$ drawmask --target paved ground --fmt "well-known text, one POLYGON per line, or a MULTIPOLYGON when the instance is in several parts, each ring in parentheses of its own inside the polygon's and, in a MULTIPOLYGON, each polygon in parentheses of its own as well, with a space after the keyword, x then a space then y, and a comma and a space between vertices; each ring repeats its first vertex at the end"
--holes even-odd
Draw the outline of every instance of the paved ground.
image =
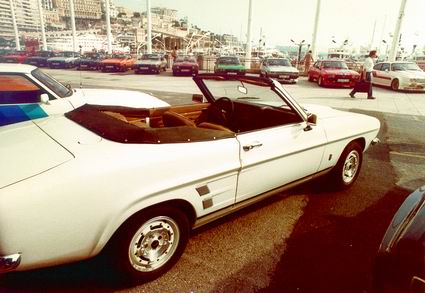
MULTIPOLYGON (((330 192, 318 181, 280 195, 202 228, 194 233, 182 258, 172 270, 159 279, 149 283, 133 287, 112 283, 108 270, 98 260, 31 272, 11 274, 0 279, 0 292, 111 292, 288 292, 370 292, 371 276, 374 256, 385 229, 402 200, 414 189, 425 183, 425 116, 424 111, 425 94, 396 93, 382 88, 376 89, 377 101, 347 98, 348 89, 323 89, 302 79, 298 84, 285 87, 302 102, 317 103, 336 106, 371 115, 380 119, 382 126, 379 136, 383 143, 372 148, 366 153, 362 170, 357 183, 350 190, 343 192, 330 192)), ((190 78, 185 77, 120 75, 96 73, 83 73, 83 83, 90 87, 97 86, 110 87, 113 78, 115 87, 144 89, 173 104, 187 102, 194 91, 190 78)), ((62 81, 70 80, 72 84, 78 83, 78 71, 55 71, 52 73, 62 81)))

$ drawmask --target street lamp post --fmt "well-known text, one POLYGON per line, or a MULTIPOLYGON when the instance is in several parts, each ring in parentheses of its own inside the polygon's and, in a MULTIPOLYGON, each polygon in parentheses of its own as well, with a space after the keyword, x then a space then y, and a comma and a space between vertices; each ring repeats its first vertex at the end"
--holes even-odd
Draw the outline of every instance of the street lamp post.
POLYGON ((398 20, 397 21, 392 42, 391 49, 389 55, 389 61, 395 61, 397 53, 398 41, 400 33, 402 22, 404 16, 404 12, 407 0, 402 0, 401 3, 398 20))
POLYGON ((249 0, 248 20, 247 29, 247 37, 245 61, 245 65, 247 69, 250 69, 251 61, 250 63, 252 56, 251 57, 252 51, 252 22, 253 4, 253 0, 249 0))
POLYGON ((316 55, 316 43, 317 35, 319 20, 320 12, 321 0, 317 0, 316 12, 314 26, 312 41, 311 47, 312 51, 312 55, 313 55, 315 59, 316 55))
POLYGON ((19 34, 17 25, 15 12, 14 7, 13 0, 10 0, 10 7, 12 19, 14 31, 15 37, 15 45, 17 50, 20 50, 20 45, 19 34))
POLYGON ((299 43, 297 43, 292 39, 291 38, 291 42, 298 46, 298 50, 297 63, 297 68, 299 68, 301 57, 302 48, 304 44, 305 40, 303 40, 299 43))
POLYGON ((110 5, 109 1, 111 0, 105 0, 106 16, 105 14, 106 20, 107 38, 107 48, 108 54, 112 54, 112 40, 111 31, 110 12, 110 5))
POLYGON ((46 51, 47 51, 46 35, 45 32, 44 21, 44 17, 43 13, 41 0, 38 0, 38 4, 40 20, 41 32, 42 36, 43 50, 46 51))
POLYGON ((150 0, 146 0, 147 6, 147 53, 151 54, 152 52, 152 30, 151 9, 151 5, 150 0))
POLYGON ((73 0, 69 0, 70 10, 71 25, 72 31, 72 35, 73 45, 72 43, 73 48, 73 52, 76 52, 77 48, 76 30, 75 19, 75 15, 74 4, 73 0))

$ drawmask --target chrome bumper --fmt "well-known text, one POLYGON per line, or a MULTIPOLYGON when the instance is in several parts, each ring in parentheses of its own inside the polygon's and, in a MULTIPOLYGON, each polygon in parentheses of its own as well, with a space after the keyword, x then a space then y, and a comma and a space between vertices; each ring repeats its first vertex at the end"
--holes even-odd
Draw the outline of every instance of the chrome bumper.
POLYGON ((20 253, 16 253, 18 254, 14 254, 5 256, 0 256, 0 273, 3 273, 14 270, 15 269, 19 266, 21 259, 21 255, 20 253))
POLYGON ((380 141, 380 139, 379 138, 375 138, 371 141, 371 145, 375 145, 379 143, 380 141))

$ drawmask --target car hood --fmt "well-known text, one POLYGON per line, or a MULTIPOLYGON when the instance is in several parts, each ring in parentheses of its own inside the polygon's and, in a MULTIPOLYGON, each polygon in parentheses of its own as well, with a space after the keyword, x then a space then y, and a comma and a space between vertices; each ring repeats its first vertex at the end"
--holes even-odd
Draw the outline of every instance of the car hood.
POLYGON ((358 74, 358 73, 352 70, 346 69, 322 69, 322 72, 328 74, 349 75, 358 74))
POLYGON ((308 112, 316 115, 319 121, 320 120, 332 118, 344 116, 347 116, 347 114, 351 115, 353 113, 338 110, 331 108, 331 107, 313 104, 302 104, 302 107, 308 112))
POLYGON ((421 71, 395 71, 397 72, 396 75, 408 78, 425 78, 425 72, 421 71))
POLYGON ((161 61, 157 60, 140 60, 135 63, 137 65, 160 65, 161 63, 161 61))
POLYGON ((198 64, 197 63, 189 62, 175 62, 173 66, 198 66, 198 64))
POLYGON ((67 62, 68 61, 72 61, 78 59, 75 57, 51 57, 53 58, 49 58, 48 61, 52 62, 59 61, 57 62, 63 61, 67 62))
POLYGON ((291 66, 267 66, 269 67, 265 67, 270 71, 275 72, 283 72, 298 73, 298 70, 295 68, 291 66))
POLYGON ((134 91, 122 90, 94 89, 76 89, 74 95, 69 98, 69 100, 75 109, 85 104, 99 105, 114 106, 120 106, 136 108, 154 108, 167 107, 171 105, 153 96, 146 93, 134 91))
POLYGON ((122 59, 115 58, 111 59, 106 59, 101 62, 104 64, 116 64, 125 62, 125 59, 122 59))

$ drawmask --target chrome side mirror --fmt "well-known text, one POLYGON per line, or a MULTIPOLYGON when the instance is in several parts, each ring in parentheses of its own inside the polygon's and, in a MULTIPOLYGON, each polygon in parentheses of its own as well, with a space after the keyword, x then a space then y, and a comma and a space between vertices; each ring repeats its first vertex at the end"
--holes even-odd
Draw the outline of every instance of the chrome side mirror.
POLYGON ((304 131, 309 131, 313 129, 312 126, 312 125, 316 125, 317 123, 317 116, 314 114, 309 114, 307 118, 307 125, 304 129, 304 131))
POLYGON ((40 95, 40 101, 42 104, 49 105, 50 103, 48 94, 44 94, 46 93, 40 95))

